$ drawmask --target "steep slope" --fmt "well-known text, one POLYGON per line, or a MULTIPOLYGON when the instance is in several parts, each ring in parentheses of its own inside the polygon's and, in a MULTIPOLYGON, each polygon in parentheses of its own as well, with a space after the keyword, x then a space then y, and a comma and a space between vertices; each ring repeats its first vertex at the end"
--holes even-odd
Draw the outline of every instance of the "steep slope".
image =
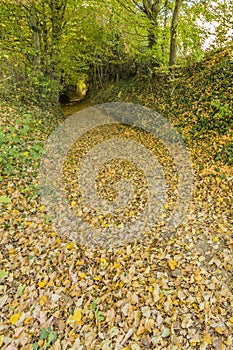
POLYGON ((121 81, 116 84, 110 84, 104 91, 100 91, 95 97, 91 96, 92 103, 112 101, 126 101, 140 104, 156 110, 171 121, 178 129, 182 134, 187 144, 193 147, 198 148, 200 152, 208 158, 208 166, 210 166, 209 161, 216 165, 216 160, 232 166, 233 162, 232 129, 233 127, 233 69, 232 50, 228 49, 209 56, 203 61, 185 69, 175 68, 172 72, 167 70, 156 70, 149 76, 139 76, 127 82, 121 81))

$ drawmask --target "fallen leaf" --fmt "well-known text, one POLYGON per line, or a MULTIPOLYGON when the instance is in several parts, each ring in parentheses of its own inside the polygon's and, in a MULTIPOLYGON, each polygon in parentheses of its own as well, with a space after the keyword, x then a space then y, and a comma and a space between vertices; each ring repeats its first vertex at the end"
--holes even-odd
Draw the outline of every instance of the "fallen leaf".
POLYGON ((47 282, 45 279, 44 281, 42 281, 38 282, 39 289, 40 288, 42 288, 46 286, 47 282))
POLYGON ((177 261, 173 260, 169 260, 168 263, 168 264, 171 270, 175 270, 175 269, 177 265, 177 261))
POLYGON ((3 270, 0 270, 0 279, 1 279, 8 276, 8 272, 3 270))
POLYGON ((81 322, 82 316, 82 311, 79 307, 74 313, 74 314, 69 317, 68 322, 75 323, 75 324, 79 324, 80 320, 81 322))
POLYGON ((15 313, 17 314, 13 314, 10 318, 10 323, 13 325, 20 319, 21 315, 20 313, 15 313))

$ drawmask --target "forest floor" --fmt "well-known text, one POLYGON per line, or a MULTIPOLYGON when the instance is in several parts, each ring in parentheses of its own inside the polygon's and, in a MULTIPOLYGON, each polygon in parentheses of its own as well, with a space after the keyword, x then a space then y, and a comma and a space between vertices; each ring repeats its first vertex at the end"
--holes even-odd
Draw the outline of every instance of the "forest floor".
MULTIPOLYGON (((48 137, 57 123, 53 115, 36 107, 16 106, 8 102, 2 102, 0 125, 1 170, 0 207, 1 242, 0 257, 0 348, 5 350, 53 349, 86 350, 107 349, 126 350, 155 349, 173 350, 180 349, 204 349, 231 350, 233 345, 233 277, 232 273, 233 249, 233 181, 232 68, 232 57, 229 52, 223 51, 190 68, 173 74, 166 72, 155 77, 145 76, 109 85, 105 90, 81 102, 81 108, 92 104, 110 101, 132 102, 154 109, 170 120, 181 134, 191 155, 194 172, 193 197, 187 221, 177 228, 176 233, 164 239, 159 226, 150 231, 146 231, 137 241, 127 242, 118 246, 94 247, 69 239, 55 230, 45 207, 41 202, 38 175, 41 155, 48 137)), ((69 202, 78 216, 82 216, 89 225, 99 225, 104 231, 109 224, 108 218, 103 216, 95 218, 93 213, 78 206, 76 161, 78 153, 81 160, 83 151, 117 133, 122 138, 141 139, 153 151, 158 145, 144 131, 125 126, 113 125, 84 137, 73 146, 68 155, 64 169, 64 182, 69 202)), ((123 164, 116 162, 100 174, 100 182, 103 193, 110 184, 105 179, 116 180, 114 166, 121 168, 123 164)), ((143 187, 142 174, 138 171, 135 182, 136 188, 143 187)), ((66 110, 66 115, 72 114, 74 110, 66 110)), ((126 169, 132 172, 130 166, 126 164, 126 169)))

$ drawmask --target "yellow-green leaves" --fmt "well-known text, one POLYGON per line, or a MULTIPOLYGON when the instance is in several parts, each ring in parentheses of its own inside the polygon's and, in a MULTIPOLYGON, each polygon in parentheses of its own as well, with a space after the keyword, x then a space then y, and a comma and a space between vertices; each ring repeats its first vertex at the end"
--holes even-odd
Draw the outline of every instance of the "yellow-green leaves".
POLYGON ((8 272, 3 270, 0 270, 0 280, 8 276, 8 272))

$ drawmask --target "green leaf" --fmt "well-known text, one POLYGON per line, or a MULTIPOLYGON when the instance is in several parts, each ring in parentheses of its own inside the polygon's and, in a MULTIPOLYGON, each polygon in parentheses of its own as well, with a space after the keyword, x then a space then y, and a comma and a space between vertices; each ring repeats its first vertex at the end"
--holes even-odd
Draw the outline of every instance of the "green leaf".
POLYGON ((35 308, 35 307, 36 306, 32 305, 29 310, 31 314, 32 314, 35 308))
POLYGON ((33 350, 37 350, 39 346, 38 347, 38 342, 32 344, 32 348, 33 350))
POLYGON ((4 195, 2 196, 0 196, 0 203, 10 203, 11 201, 11 199, 4 195))
POLYGON ((49 215, 45 215, 45 224, 48 225, 50 223, 51 219, 49 215))
POLYGON ((39 339, 40 340, 42 340, 47 339, 47 338, 49 334, 46 328, 42 328, 41 333, 39 339))
POLYGON ((46 344, 46 346, 48 346, 52 343, 57 339, 57 333, 55 330, 54 332, 50 332, 48 336, 48 340, 46 344))
POLYGON ((0 279, 4 278, 8 276, 8 272, 3 270, 0 270, 0 279))
POLYGON ((21 285, 18 286, 17 293, 18 296, 22 296, 25 288, 26 286, 21 284, 21 285))
POLYGON ((96 320, 99 322, 101 322, 105 320, 104 313, 101 311, 97 310, 95 313, 96 320))
POLYGON ((96 299, 88 306, 88 310, 96 310, 97 309, 98 299, 96 299))

